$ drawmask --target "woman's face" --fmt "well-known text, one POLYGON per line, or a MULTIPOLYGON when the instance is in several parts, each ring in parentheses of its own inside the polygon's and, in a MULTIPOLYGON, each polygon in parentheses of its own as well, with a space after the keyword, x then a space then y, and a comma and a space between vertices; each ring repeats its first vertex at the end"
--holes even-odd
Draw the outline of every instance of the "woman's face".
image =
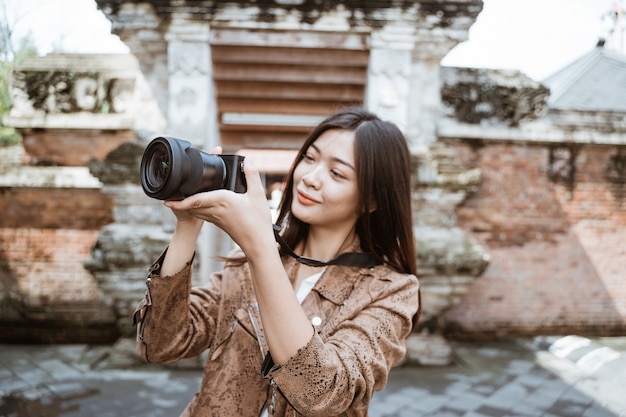
POLYGON ((294 216, 300 220, 313 226, 331 227, 338 230, 345 227, 352 228, 358 219, 358 194, 354 150, 354 131, 333 129, 325 132, 308 147, 303 158, 296 167, 293 174, 293 199, 291 209, 294 216))

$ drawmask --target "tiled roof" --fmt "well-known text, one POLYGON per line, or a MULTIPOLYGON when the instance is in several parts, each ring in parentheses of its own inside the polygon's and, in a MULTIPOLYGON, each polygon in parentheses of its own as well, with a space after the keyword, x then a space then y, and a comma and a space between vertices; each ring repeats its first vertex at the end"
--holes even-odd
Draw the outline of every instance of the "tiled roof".
POLYGON ((551 91, 549 106, 555 109, 569 110, 626 112, 626 55, 609 50, 599 45, 591 51, 542 81, 551 91))

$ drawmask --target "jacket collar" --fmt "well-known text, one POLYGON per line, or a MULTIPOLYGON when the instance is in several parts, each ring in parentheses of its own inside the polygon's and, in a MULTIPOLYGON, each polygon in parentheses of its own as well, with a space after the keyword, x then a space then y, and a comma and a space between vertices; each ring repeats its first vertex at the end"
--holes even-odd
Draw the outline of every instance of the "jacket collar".
MULTIPOLYGON (((346 266, 336 266, 332 265, 326 267, 326 269, 312 290, 317 292, 323 297, 338 305, 343 304, 349 297, 357 281, 361 276, 369 274, 369 268, 346 266)), ((294 275, 290 273, 297 268, 298 262, 293 258, 287 255, 288 259, 285 265, 286 270, 289 272, 290 278, 294 275)), ((346 250, 346 252, 361 252, 359 238, 355 237, 346 250)))
POLYGON ((329 266, 313 289, 318 292, 321 296, 329 300, 338 305, 343 304, 349 297, 359 279, 364 274, 361 272, 367 268, 341 266, 329 266))

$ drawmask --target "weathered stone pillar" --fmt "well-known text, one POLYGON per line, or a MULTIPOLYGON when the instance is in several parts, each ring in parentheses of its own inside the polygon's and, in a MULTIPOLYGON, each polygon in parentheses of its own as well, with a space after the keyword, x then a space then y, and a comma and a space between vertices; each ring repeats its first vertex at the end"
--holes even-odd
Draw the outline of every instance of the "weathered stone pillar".
POLYGON ((210 28, 208 23, 184 20, 174 20, 170 26, 169 31, 165 37, 168 42, 168 64, 169 82, 168 121, 169 131, 172 135, 187 139, 195 145, 204 148, 211 148, 220 144, 217 126, 217 114, 212 72, 211 49, 209 41, 210 28))
POLYGON ((441 108, 441 97, 440 62, 460 40, 450 35, 456 31, 443 31, 436 29, 421 28, 416 35, 416 42, 412 51, 411 70, 409 81, 409 95, 408 110, 410 123, 406 132, 413 145, 432 144, 438 139, 437 122, 440 118, 441 108))
POLYGON ((440 62, 457 44, 467 38, 467 31, 482 7, 482 3, 469 1, 464 5, 450 5, 439 10, 428 10, 423 3, 414 17, 403 20, 389 20, 382 28, 373 30, 370 35, 370 58, 368 72, 368 85, 365 102, 366 106, 384 117, 397 123, 404 131, 411 147, 415 149, 436 142, 437 138, 437 121, 440 117, 441 102, 440 97, 440 62))
POLYGON ((365 102, 366 107, 386 119, 393 121, 405 131, 409 125, 409 105, 410 89, 409 78, 411 71, 411 51, 415 41, 414 32, 411 28, 387 26, 381 30, 372 33, 370 37, 371 45, 368 72, 368 78, 365 102))
MULTIPOLYGON (((165 38, 168 42, 168 70, 169 76, 168 91, 169 95, 168 106, 168 134, 188 140, 196 147, 208 152, 221 143, 218 130, 216 97, 212 71, 211 47, 209 42, 210 28, 208 23, 204 22, 174 19, 165 38)), ((212 261, 214 254, 219 252, 217 247, 223 233, 211 224, 205 224, 197 246, 201 281, 207 280, 210 273, 217 269, 217 262, 212 261)), ((172 222, 173 218, 169 215, 168 221, 172 222)), ((165 227, 173 227, 172 223, 165 227)))

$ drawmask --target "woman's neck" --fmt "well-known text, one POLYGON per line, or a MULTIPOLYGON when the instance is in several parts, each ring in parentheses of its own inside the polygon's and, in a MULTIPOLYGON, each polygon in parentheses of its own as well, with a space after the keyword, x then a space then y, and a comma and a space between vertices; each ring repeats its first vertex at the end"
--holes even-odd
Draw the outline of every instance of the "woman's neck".
POLYGON ((354 227, 348 230, 333 230, 329 228, 321 228, 310 226, 307 236, 300 249, 302 256, 313 258, 325 261, 332 259, 340 253, 346 251, 354 239, 355 235, 354 227))

